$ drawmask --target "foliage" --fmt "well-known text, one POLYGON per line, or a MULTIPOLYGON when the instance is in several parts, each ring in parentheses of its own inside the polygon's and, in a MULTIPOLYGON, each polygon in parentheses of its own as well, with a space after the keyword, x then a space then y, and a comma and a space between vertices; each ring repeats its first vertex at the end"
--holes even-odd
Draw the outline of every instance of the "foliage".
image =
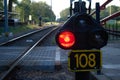
MULTIPOLYGON (((101 11, 101 19, 106 17, 118 11, 120 11, 120 7, 113 5, 112 6, 108 6, 105 10, 101 11)), ((120 19, 120 18, 119 17, 119 19, 120 19)))
MULTIPOLYGON (((101 14, 101 19, 102 19, 110 15, 111 14, 116 13, 114 12, 120 11, 120 7, 113 5, 112 6, 108 6, 106 9, 101 11, 100 16, 101 14)), ((65 9, 60 12, 61 20, 66 20, 69 14, 69 8, 67 8, 65 9)), ((114 18, 120 20, 120 17, 116 17, 118 18, 114 18)), ((95 9, 92 9, 93 12, 95 9)), ((92 16, 95 17, 95 15, 92 16)))
POLYGON ((12 12, 13 4, 13 3, 18 4, 18 0, 9 0, 8 7, 9 5, 9 7, 8 11, 11 12, 12 12))
POLYGON ((3 0, 0 0, 0 10, 3 10, 3 0))
POLYGON ((33 17, 33 21, 34 20, 38 22, 39 17, 42 17, 42 19, 44 22, 53 21, 55 20, 55 15, 51 9, 51 7, 44 2, 37 2, 39 3, 33 2, 31 5, 31 13, 33 17))
POLYGON ((42 17, 42 21, 46 22, 49 21, 54 21, 56 17, 55 16, 55 15, 51 9, 51 7, 44 2, 32 2, 31 4, 31 0, 22 0, 19 4, 18 6, 17 4, 16 10, 19 14, 20 12, 20 20, 24 22, 28 21, 29 19, 29 15, 33 16, 32 17, 32 21, 33 20, 38 23, 39 21, 39 17, 42 17))
POLYGON ((19 6, 18 4, 16 8, 17 13, 21 14, 18 16, 20 16, 20 20, 23 22, 27 22, 30 14, 30 7, 31 1, 29 0, 22 0, 20 4, 19 2, 19 6))
MULTIPOLYGON (((17 15, 17 19, 18 18, 21 20, 19 21, 26 22, 29 20, 29 15, 32 15, 32 19, 36 22, 39 22, 39 17, 41 16, 42 17, 42 21, 46 22, 51 21, 55 21, 55 17, 56 19, 55 15, 51 9, 51 7, 44 2, 31 2, 31 0, 23 0, 19 2, 19 0, 8 0, 9 4, 8 2, 8 8, 9 12, 13 12, 12 8, 13 10, 13 3, 16 4, 17 4, 15 8, 15 11, 20 15, 17 15)), ((0 0, 0 10, 3 10, 3 0, 0 0)))
POLYGON ((65 9, 60 12, 60 16, 62 21, 66 20, 69 16, 69 8, 67 8, 65 9))
POLYGON ((29 25, 23 25, 15 27, 10 27, 10 31, 14 33, 12 34, 16 34, 21 32, 25 32, 31 30, 39 28, 37 27, 39 26, 29 25))
MULTIPOLYGON (((14 4, 18 4, 18 0, 9 0, 8 5, 8 11, 11 12, 12 12, 13 4, 14 2, 14 4)), ((4 11, 2 10, 4 10, 3 3, 4 5, 4 0, 0 0, 0 10, 4 11)))
MULTIPOLYGON (((40 28, 38 27, 40 26, 30 25, 20 25, 22 26, 12 27, 14 26, 9 26, 10 33, 11 31, 14 35, 15 34, 22 32, 25 32, 31 30, 40 28)), ((1 36, 4 31, 4 28, 2 27, 0 27, 0 34, 1 36)))

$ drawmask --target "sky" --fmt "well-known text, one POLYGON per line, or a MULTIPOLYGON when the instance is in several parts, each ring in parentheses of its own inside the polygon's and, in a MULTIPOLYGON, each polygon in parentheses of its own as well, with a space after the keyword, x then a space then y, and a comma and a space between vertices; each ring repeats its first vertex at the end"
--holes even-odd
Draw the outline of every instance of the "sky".
MULTIPOLYGON (((49 5, 51 6, 51 1, 52 1, 52 9, 54 12, 57 18, 60 17, 59 13, 66 8, 68 8, 70 5, 70 0, 32 0, 30 1, 37 1, 35 2, 41 1, 45 2, 49 5)), ((100 6, 101 5, 106 1, 108 0, 92 0, 92 7, 94 8, 96 2, 100 2, 100 6)), ((120 6, 120 0, 114 0, 108 5, 112 5, 110 4, 120 6)), ((79 0, 74 0, 77 1, 79 0)), ((84 0, 86 1, 88 0, 84 0)))

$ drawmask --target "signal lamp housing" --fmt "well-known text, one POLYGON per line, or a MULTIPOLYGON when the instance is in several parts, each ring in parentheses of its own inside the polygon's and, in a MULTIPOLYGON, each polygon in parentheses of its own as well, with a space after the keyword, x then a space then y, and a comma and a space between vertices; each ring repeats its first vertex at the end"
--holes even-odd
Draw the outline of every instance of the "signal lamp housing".
POLYGON ((75 14, 68 19, 61 27, 57 33, 56 36, 56 41, 59 47, 63 49, 81 50, 88 49, 88 50, 91 49, 99 49, 103 47, 107 44, 108 39, 108 35, 105 29, 93 18, 90 15, 86 14, 81 14, 77 13, 75 14))
POLYGON ((70 31, 61 31, 63 32, 59 32, 56 37, 56 41, 60 47, 64 49, 68 49, 72 47, 75 43, 75 35, 70 31))

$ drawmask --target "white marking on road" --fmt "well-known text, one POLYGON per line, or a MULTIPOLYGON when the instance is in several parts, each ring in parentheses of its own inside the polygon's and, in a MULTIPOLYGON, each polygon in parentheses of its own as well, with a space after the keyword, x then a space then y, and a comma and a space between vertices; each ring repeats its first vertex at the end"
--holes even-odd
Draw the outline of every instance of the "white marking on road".
POLYGON ((31 43, 34 41, 32 40, 26 40, 26 42, 31 43))
POLYGON ((120 73, 114 74, 116 73, 105 73, 105 75, 113 77, 112 76, 116 77, 115 76, 117 77, 120 76, 120 73))
POLYGON ((103 65, 103 68, 114 69, 120 69, 120 64, 110 64, 106 65, 103 65))
POLYGON ((55 64, 58 65, 60 65, 60 48, 56 48, 55 60, 55 64))

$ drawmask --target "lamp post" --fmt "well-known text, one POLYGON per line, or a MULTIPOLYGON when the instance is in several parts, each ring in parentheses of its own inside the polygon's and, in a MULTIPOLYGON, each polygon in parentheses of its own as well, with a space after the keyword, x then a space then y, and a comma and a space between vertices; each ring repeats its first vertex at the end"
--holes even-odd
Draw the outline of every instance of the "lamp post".
POLYGON ((74 0, 70 0, 70 17, 72 14, 72 1, 74 0))
MULTIPOLYGON (((52 10, 52 0, 51 1, 51 12, 52 10)), ((52 24, 52 18, 51 19, 51 26, 52 24)), ((50 15, 52 16, 52 14, 50 15)))
POLYGON ((52 0, 51 1, 51 11, 52 9, 52 0))
POLYGON ((4 20, 5 20, 4 24, 4 28, 5 36, 8 36, 8 11, 7 4, 7 0, 4 0, 4 16, 5 14, 4 20))

